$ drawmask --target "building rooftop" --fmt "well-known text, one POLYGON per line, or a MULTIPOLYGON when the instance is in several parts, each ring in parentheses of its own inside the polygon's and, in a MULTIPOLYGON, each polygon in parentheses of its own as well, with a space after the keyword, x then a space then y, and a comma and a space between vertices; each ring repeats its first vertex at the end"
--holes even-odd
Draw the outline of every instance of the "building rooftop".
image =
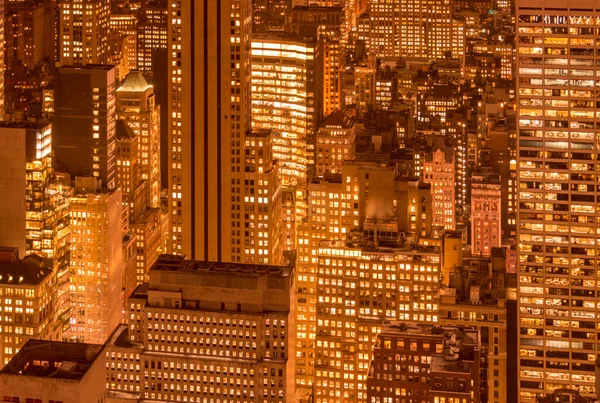
POLYGON ((80 343, 54 342, 41 340, 29 339, 20 350, 0 372, 3 375, 9 374, 14 375, 69 380, 81 380, 99 355, 103 348, 102 345, 80 343))
POLYGON ((127 75, 121 87, 119 87, 117 91, 130 92, 144 92, 148 89, 154 87, 148 83, 142 73, 138 70, 131 70, 127 75))
POLYGON ((104 346, 111 346, 121 348, 143 347, 139 344, 131 342, 128 333, 128 325, 124 324, 119 324, 108 338, 104 346))
POLYGON ((157 260, 149 271, 171 271, 193 273, 201 275, 211 274, 237 276, 245 276, 260 277, 264 276, 279 277, 290 277, 293 268, 285 266, 259 265, 239 263, 226 263, 203 261, 197 261, 187 260, 182 256, 162 254, 157 260))
POLYGON ((38 285, 51 274, 51 269, 45 267, 44 258, 36 254, 32 254, 19 261, 4 261, 0 260, 0 285, 38 285))
POLYGON ((102 70, 109 71, 115 68, 115 66, 113 65, 95 64, 88 64, 86 65, 67 65, 59 67, 59 71, 66 70, 102 70))
POLYGON ((349 129, 354 126, 354 121, 344 113, 338 109, 333 110, 321 123, 321 127, 326 128, 336 128, 349 129))
POLYGON ((0 128, 4 128, 27 129, 42 129, 46 127, 51 124, 50 122, 40 121, 35 122, 29 121, 0 121, 0 128))

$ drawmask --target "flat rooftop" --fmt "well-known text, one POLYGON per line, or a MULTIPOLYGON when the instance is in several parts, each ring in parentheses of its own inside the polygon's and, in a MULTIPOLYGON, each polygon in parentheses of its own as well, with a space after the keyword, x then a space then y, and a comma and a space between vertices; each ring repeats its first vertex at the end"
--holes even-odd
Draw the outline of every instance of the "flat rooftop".
POLYGON ((32 254, 19 261, 0 261, 0 285, 37 285, 43 282, 51 273, 51 269, 44 267, 44 260, 40 255, 32 254))
POLYGON ((185 260, 184 256, 162 254, 157 260, 149 271, 165 271, 195 273, 202 275, 219 275, 242 276, 260 277, 264 276, 277 277, 290 277, 293 268, 286 266, 259 265, 239 263, 227 263, 185 260))
POLYGON ((0 372, 0 375, 15 375, 68 380, 81 380, 99 355, 103 348, 102 345, 79 343, 55 342, 33 339, 29 339, 21 349, 0 372))

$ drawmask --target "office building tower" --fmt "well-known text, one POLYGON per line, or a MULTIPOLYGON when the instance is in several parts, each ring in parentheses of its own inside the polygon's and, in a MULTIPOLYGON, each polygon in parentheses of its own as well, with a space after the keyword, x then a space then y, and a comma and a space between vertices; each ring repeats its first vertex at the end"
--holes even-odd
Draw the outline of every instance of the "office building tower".
POLYGON ((254 129, 275 129, 279 135, 274 139, 273 155, 281 165, 280 169, 283 185, 294 187, 299 191, 306 186, 311 161, 311 155, 314 156, 314 132, 316 128, 316 113, 315 62, 316 43, 310 38, 305 39, 294 34, 282 33, 254 34, 252 44, 252 124, 254 129))
POLYGON ((107 397, 119 396, 125 393, 140 400, 201 402, 209 396, 236 401, 294 401, 294 361, 293 348, 295 337, 292 307, 294 295, 293 272, 290 267, 263 265, 231 264, 184 260, 182 256, 162 255, 150 271, 149 282, 140 285, 128 299, 129 326, 119 326, 111 337, 107 346, 107 397), (121 369, 127 365, 127 375, 121 376, 121 369))
POLYGON ((52 336, 57 340, 68 325, 68 304, 66 299, 68 288, 69 250, 68 252, 69 221, 68 199, 70 195, 70 186, 64 176, 53 172, 52 165, 52 125, 47 123, 17 122, 1 122, 0 127, 0 148, 4 153, 0 159, 0 183, 4 185, 0 206, 0 221, 4 224, 0 228, 0 245, 17 247, 21 256, 29 254, 36 254, 51 260, 54 307, 56 316, 53 329, 56 333, 52 336))
MULTIPOLYGON (((126 13, 110 14, 110 37, 114 38, 115 36, 120 37, 123 42, 122 46, 127 50, 123 64, 128 66, 129 70, 133 70, 137 69, 137 30, 138 18, 134 13, 130 12, 126 13)), ((124 74, 121 78, 125 76, 124 74)))
POLYGON ((302 37, 310 36, 316 39, 320 32, 334 32, 332 31, 342 32, 344 25, 344 8, 340 6, 338 0, 336 5, 320 5, 314 2, 310 2, 310 5, 297 5, 293 7, 290 17, 290 23, 288 26, 288 31, 293 32, 302 37))
POLYGON ((109 62, 109 46, 108 42, 110 25, 110 2, 105 0, 58 0, 58 53, 57 66, 72 65, 105 64, 109 62))
POLYGON ((32 339, 27 341, 19 352, 0 372, 0 387, 4 401, 17 402, 48 402, 79 403, 103 401, 105 392, 106 360, 103 350, 103 345, 60 342, 50 342, 32 339))
POLYGON ((169 19, 169 94, 168 98, 169 134, 169 173, 168 178, 169 210, 172 224, 170 230, 172 238, 169 247, 170 252, 186 254, 187 258, 214 261, 243 261, 243 224, 231 216, 244 213, 241 208, 244 197, 242 192, 245 134, 250 128, 250 82, 251 2, 238 0, 200 3, 190 0, 170 3, 169 12, 182 17, 169 19))
POLYGON ((595 194, 598 182, 596 164, 598 144, 594 98, 594 77, 598 71, 594 61, 598 46, 593 38, 599 26, 595 18, 600 8, 596 2, 576 0, 570 2, 518 0, 516 4, 518 72, 517 89, 517 190, 517 227, 519 295, 519 400, 524 403, 535 401, 536 397, 563 388, 577 389, 583 397, 597 396, 594 381, 594 361, 599 353, 596 332, 600 325, 597 301, 597 265, 596 236, 598 200, 595 194))
MULTIPOLYGON (((298 297, 296 309, 297 329, 297 387, 308 387, 313 385, 317 374, 326 377, 325 371, 318 370, 315 359, 318 348, 316 344, 317 328, 325 326, 323 314, 332 310, 318 311, 317 306, 326 289, 319 290, 326 278, 319 279, 319 275, 331 270, 332 258, 321 256, 323 242, 340 243, 335 250, 349 260, 347 264, 356 265, 368 257, 361 258, 363 252, 356 242, 357 250, 345 251, 344 241, 355 231, 372 231, 379 221, 385 222, 391 234, 417 237, 424 233, 428 235, 431 230, 431 199, 429 187, 420 185, 418 181, 395 180, 394 168, 373 163, 346 162, 342 167, 342 174, 312 179, 308 189, 308 217, 301 222, 298 229, 298 248, 296 264, 298 297), (321 323, 317 322, 321 313, 321 323)), ((348 327, 356 321, 354 316, 358 311, 354 309, 345 313, 340 311, 339 316, 347 314, 348 327)), ((336 275, 344 275, 344 271, 335 269, 336 275)), ((396 311, 392 310, 386 313, 396 316, 396 311)), ((321 385, 328 383, 322 377, 321 385)), ((363 287, 372 287, 364 282, 363 287)), ((328 396, 328 392, 323 392, 322 396, 328 396)), ((348 299, 355 294, 347 294, 348 299)), ((352 370, 358 369, 353 365, 352 370)))
POLYGON ((117 89, 116 98, 116 104, 117 118, 126 122, 138 137, 138 161, 141 174, 141 180, 147 181, 149 206, 154 208, 160 205, 161 178, 160 163, 160 106, 156 104, 156 100, 153 86, 148 84, 139 71, 132 71, 126 77, 121 86, 117 89))
POLYGON ((55 169, 60 172, 67 172, 73 176, 91 175, 102 180, 102 186, 109 189, 115 187, 116 163, 115 107, 116 103, 116 93, 115 70, 113 66, 89 65, 62 67, 58 69, 55 97, 55 129, 56 135, 54 139, 55 149, 55 169))
POLYGON ((434 59, 444 57, 444 53, 452 49, 452 16, 453 6, 451 0, 426 1, 422 0, 372 0, 369 12, 371 18, 369 52, 379 57, 405 57, 434 59))
POLYGON ((490 256, 493 248, 501 246, 502 237, 501 228, 502 223, 501 210, 501 184, 499 175, 489 172, 473 172, 471 182, 471 253, 475 255, 490 256))
POLYGON ((268 130, 254 131, 246 136, 245 145, 244 206, 245 243, 244 262, 249 263, 279 265, 283 264, 282 227, 282 196, 278 161, 274 160, 272 154, 273 132, 268 130))
POLYGON ((439 140, 427 156, 423 164, 423 181, 431 184, 431 191, 433 202, 433 218, 432 225, 444 228, 448 230, 454 230, 456 227, 456 213, 455 208, 456 180, 454 151, 451 147, 444 144, 443 140, 439 140))
POLYGON ((97 180, 93 177, 76 177, 75 194, 70 200, 71 216, 71 262, 70 285, 71 324, 68 335, 71 339, 88 342, 103 343, 122 319, 122 248, 123 228, 121 224, 122 209, 121 202, 121 190, 102 190, 97 187, 97 180))
POLYGON ((343 110, 345 105, 346 69, 346 47, 341 39, 339 32, 332 34, 323 34, 319 36, 319 48, 318 52, 319 56, 318 64, 317 68, 322 76, 320 82, 323 87, 318 93, 322 94, 322 100, 318 103, 321 107, 317 114, 319 120, 329 115, 336 109, 343 110))
POLYGON ((341 174, 344 161, 354 160, 356 148, 356 141, 354 121, 342 112, 336 109, 327 116, 319 125, 316 137, 316 176, 320 177, 327 174, 341 174))
POLYGON ((0 247, 0 295, 4 298, 0 298, 0 304, 3 314, 1 321, 4 325, 0 332, 0 368, 7 364, 29 338, 44 339, 52 339, 52 326, 54 318, 54 313, 51 269, 44 266, 44 257, 33 254, 29 255, 19 261, 17 248, 0 247))
POLYGON ((438 306, 438 296, 441 274, 441 256, 439 247, 420 247, 402 239, 396 221, 368 220, 363 227, 365 235, 361 232, 351 234, 348 243, 341 241, 321 241, 317 255, 317 284, 315 355, 315 402, 355 401, 367 402, 367 375, 376 335, 380 332, 383 320, 399 320, 433 324, 439 323, 438 306))
POLYGON ((21 259, 24 255, 26 250, 27 188, 27 172, 26 167, 28 161, 46 161, 51 151, 51 146, 46 147, 45 140, 51 140, 44 135, 44 130, 36 130, 35 125, 25 124, 9 124, 8 127, 0 127, 0 221, 2 225, 0 229, 0 246, 15 247, 19 249, 21 259))
POLYGON ((253 0, 252 20, 252 28, 254 33, 279 32, 283 32, 286 28, 289 21, 290 15, 292 8, 292 0, 253 0))
POLYGON ((137 25, 137 68, 142 71, 146 72, 155 71, 155 67, 152 62, 153 53, 157 51, 167 51, 168 8, 168 2, 164 0, 145 0, 139 12, 139 21, 137 25))
POLYGON ((44 16, 45 8, 43 4, 32 0, 18 2, 8 1, 5 7, 5 24, 4 28, 5 46, 5 57, 4 61, 6 66, 11 66, 16 62, 21 62, 24 67, 32 69, 44 58, 44 16))

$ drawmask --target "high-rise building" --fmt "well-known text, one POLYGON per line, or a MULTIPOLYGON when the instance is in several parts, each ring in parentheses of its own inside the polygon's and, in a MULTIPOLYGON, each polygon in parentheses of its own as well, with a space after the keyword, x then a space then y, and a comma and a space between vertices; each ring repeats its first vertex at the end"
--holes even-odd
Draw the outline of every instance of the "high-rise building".
POLYGON ((274 139, 273 155, 281 165, 280 169, 283 185, 294 187, 300 192, 306 185, 311 163, 310 156, 314 156, 314 133, 317 121, 315 74, 315 58, 316 44, 314 40, 287 33, 254 34, 252 44, 252 124, 255 129, 275 129, 279 135, 274 139))
POLYGON ((35 165, 46 166, 46 169, 41 168, 40 175, 47 175, 47 165, 51 157, 52 145, 51 126, 41 125, 24 122, 6 122, 0 126, 0 223, 0 246, 15 247, 19 249, 21 259, 27 251, 26 243, 27 237, 27 219, 35 218, 36 211, 42 210, 41 201, 30 199, 35 196, 43 199, 41 192, 34 192, 33 172, 28 182, 28 163, 35 165), (28 184, 32 186, 31 192, 27 188, 28 184), (32 213, 27 213, 28 207, 32 213), (32 203, 29 207, 27 201, 32 203))
POLYGON ((105 0, 57 0, 59 11, 58 20, 58 53, 57 66, 70 65, 103 64, 108 63, 109 57, 110 2, 105 0))
POLYGON ((293 347, 295 340, 293 309, 294 289, 292 268, 284 266, 231 264, 184 260, 182 256, 162 255, 150 271, 149 282, 140 285, 128 299, 129 326, 121 325, 110 338, 107 347, 107 396, 121 396, 125 393, 140 400, 201 402, 209 396, 235 401, 255 401, 294 402, 294 362, 293 347), (121 368, 127 368, 125 375, 121 368))
MULTIPOLYGON (((340 259, 354 267, 362 264, 361 268, 372 270, 380 263, 366 263, 369 254, 356 243, 354 247, 345 245, 344 241, 356 230, 363 230, 372 235, 380 233, 374 229, 379 221, 387 223, 388 236, 401 238, 414 233, 414 240, 423 234, 428 235, 431 229, 431 199, 429 187, 421 187, 417 181, 395 180, 394 168, 374 163, 345 162, 341 175, 330 175, 323 178, 313 178, 308 188, 308 216, 300 224, 298 230, 298 248, 296 264, 298 297, 296 309, 297 329, 297 387, 308 387, 314 384, 316 377, 321 377, 321 386, 328 384, 326 370, 319 370, 315 360, 317 352, 326 340, 321 339, 321 346, 316 345, 318 327, 325 331, 325 316, 337 312, 340 322, 343 314, 349 326, 356 326, 358 308, 348 311, 317 310, 317 305, 325 300, 319 296, 332 292, 333 279, 329 277, 325 280, 326 273, 345 276, 344 270, 331 268, 332 261, 339 267, 338 258, 322 256, 324 241, 334 244, 331 254, 339 253, 340 259), (322 289, 326 280, 329 290, 322 289)), ((413 260, 411 252, 404 253, 402 259, 391 251, 392 260, 413 260)), ((351 293, 345 296, 343 292, 339 299, 357 297, 351 293)), ((335 297, 329 297, 328 301, 338 304, 337 293, 335 297)), ((363 287, 379 287, 371 282, 362 284, 363 287)), ((387 313, 393 316, 400 312, 389 308, 387 313)), ((321 399, 327 397, 330 392, 320 392, 321 399)), ((437 278, 428 285, 437 288, 437 278)), ((432 313, 423 314, 433 321, 432 313)), ((352 382, 355 388, 357 379, 355 375, 352 382)), ((436 265, 437 277, 442 273, 436 265)), ((356 365, 347 371, 359 370, 356 365)), ((429 264, 431 270, 428 275, 433 274, 433 265, 429 264)), ((408 320, 414 320, 407 310, 408 320)), ((434 299, 433 291, 429 290, 430 297, 434 299)), ((335 333, 339 329, 335 320, 335 333)), ((327 358, 320 358, 323 364, 327 358)), ((354 389, 354 398, 358 396, 354 389)), ((338 284, 337 276, 334 284, 338 284)), ((333 369, 334 374, 339 370, 333 369)))
POLYGON ((244 229, 241 220, 237 221, 237 214, 243 214, 242 208, 244 197, 242 192, 245 134, 250 128, 250 59, 252 2, 237 0, 214 2, 183 1, 169 3, 169 13, 182 18, 169 18, 169 81, 168 112, 169 120, 169 172, 168 179, 169 209, 171 221, 169 249, 175 253, 182 253, 192 259, 216 261, 243 261, 244 229))
POLYGON ((123 307, 121 295, 122 291, 122 248, 123 228, 121 224, 122 208, 121 203, 121 190, 101 190, 97 188, 97 179, 93 177, 77 177, 75 183, 75 196, 70 198, 71 220, 71 253, 70 288, 71 322, 68 336, 73 339, 87 342, 104 343, 114 328, 122 321, 123 307))
POLYGON ((600 26, 597 20, 600 4, 583 0, 574 0, 567 3, 554 0, 520 0, 516 2, 517 47, 517 173, 517 217, 519 329, 518 333, 519 375, 519 400, 524 403, 535 401, 536 397, 563 388, 577 389, 584 397, 597 396, 594 384, 594 362, 600 351, 596 333, 600 326, 597 285, 599 279, 597 254, 597 235, 599 201, 596 195, 598 182, 597 150, 599 146, 594 85, 594 78, 600 71, 593 60, 600 49, 594 38, 600 26))
POLYGON ((1 321, 4 325, 0 331, 0 368, 8 363, 14 355, 18 353, 25 341, 30 338, 43 339, 52 339, 52 327, 54 316, 52 281, 51 269, 44 266, 44 257, 34 254, 28 255, 22 260, 18 260, 18 251, 14 248, 0 247, 0 295, 4 298, 0 298, 0 304, 3 314, 1 321))
POLYGON ((53 140, 55 147, 55 169, 60 172, 67 172, 73 176, 91 175, 102 180, 102 187, 111 188, 116 187, 116 138, 115 121, 116 93, 115 70, 113 66, 105 65, 87 65, 62 67, 58 69, 55 97, 55 135, 53 140))
POLYGON ((247 263, 257 263, 275 265, 283 265, 282 224, 282 196, 278 162, 273 159, 272 152, 273 132, 268 130, 247 133, 245 144, 244 210, 245 235, 246 242, 243 260, 247 263))
POLYGON ((68 246, 69 232, 69 217, 68 200, 71 191, 69 181, 64 175, 54 173, 52 167, 52 125, 47 123, 11 122, 0 122, 0 182, 3 186, 0 207, 0 220, 3 224, 0 228, 0 245, 24 248, 19 251, 21 255, 36 254, 51 260, 54 312, 56 316, 53 330, 55 339, 60 339, 62 333, 68 326, 68 272, 70 263, 68 246))
POLYGON ((98 402, 104 401, 106 368, 106 358, 103 352, 103 345, 78 343, 54 342, 30 339, 23 346, 19 352, 0 372, 0 387, 4 401, 17 402, 51 402, 75 403, 98 402))
POLYGON ((322 176, 325 174, 341 174, 343 161, 354 160, 356 148, 356 142, 354 121, 342 112, 336 109, 327 116, 319 125, 316 137, 316 176, 322 176))
POLYGON ((145 72, 153 70, 152 61, 152 56, 153 52, 158 50, 162 51, 167 50, 168 8, 168 1, 162 0, 145 0, 139 12, 139 21, 137 25, 137 68, 145 72))
POLYGON ((322 107, 317 113, 319 120, 329 115, 336 109, 343 110, 345 105, 346 65, 346 48, 341 38, 341 34, 322 34, 319 38, 319 56, 317 68, 322 76, 320 83, 323 87, 318 93, 322 94, 322 100, 317 104, 322 107))
POLYGON ((452 51, 452 0, 372 0, 370 6, 370 16, 371 22, 369 51, 379 57, 412 57, 433 59, 444 57, 444 52, 452 51))
POLYGON ((134 13, 130 12, 128 13, 116 13, 110 15, 110 35, 112 39, 115 36, 120 36, 125 43, 123 46, 128 50, 124 63, 129 69, 133 70, 137 69, 137 38, 138 34, 137 30, 138 18, 134 13))
POLYGON ((439 140, 428 156, 423 164, 423 181, 431 184, 433 218, 432 225, 444 228, 450 230, 454 230, 456 226, 455 195, 456 191, 455 157, 452 148, 444 144, 439 140))
POLYGON ((4 28, 5 46, 5 65, 10 66, 15 62, 21 62, 23 66, 32 69, 44 58, 44 15, 45 9, 44 4, 31 0, 17 2, 13 1, 8 1, 5 9, 5 24, 4 28))
POLYGON ((315 402, 367 402, 367 375, 376 336, 381 330, 382 320, 396 320, 433 324, 439 323, 438 306, 438 294, 441 276, 441 255, 439 247, 420 247, 401 238, 396 221, 368 220, 363 227, 365 235, 359 232, 347 242, 341 241, 321 241, 316 257, 318 261, 316 276, 316 329, 314 361, 315 369, 315 402))
POLYGON ((252 28, 254 33, 277 32, 283 32, 287 26, 292 8, 292 0, 254 0, 253 2, 252 19, 253 17, 252 28))
POLYGON ((493 248, 501 246, 502 237, 501 228, 502 223, 501 210, 501 184, 499 175, 489 172, 472 172, 471 191, 471 253, 475 255, 490 256, 493 248))
POLYGON ((141 173, 141 180, 147 181, 149 206, 154 208, 160 205, 161 178, 160 163, 160 106, 156 104, 153 86, 148 84, 139 71, 132 71, 126 77, 121 86, 117 89, 116 98, 116 106, 117 118, 126 122, 138 136, 138 162, 141 173))

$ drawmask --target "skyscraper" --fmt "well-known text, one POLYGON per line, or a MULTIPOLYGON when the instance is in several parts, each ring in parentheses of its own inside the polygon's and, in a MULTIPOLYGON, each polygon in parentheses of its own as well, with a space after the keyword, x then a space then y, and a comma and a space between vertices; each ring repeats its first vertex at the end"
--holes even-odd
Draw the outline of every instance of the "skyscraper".
POLYGON ((182 18, 169 18, 169 117, 169 208, 172 221, 170 251, 186 254, 188 258, 215 261, 241 261, 243 253, 243 227, 235 217, 242 212, 243 150, 246 131, 250 129, 250 88, 251 2, 242 0, 202 1, 183 0, 169 4, 169 13, 182 18))
POLYGON ((76 178, 76 195, 71 198, 71 260, 70 285, 71 325, 67 336, 79 341, 103 343, 122 319, 123 306, 121 297, 122 289, 122 231, 121 221, 122 211, 120 190, 97 190, 94 177, 87 178, 76 178))
POLYGON ((599 210, 597 152, 599 145, 595 78, 600 72, 595 60, 600 48, 595 38, 600 27, 597 17, 600 7, 597 1, 574 0, 567 3, 555 0, 518 0, 517 5, 517 90, 518 204, 517 215, 519 330, 518 334, 519 374, 519 397, 521 402, 532 402, 540 394, 566 387, 576 389, 585 397, 594 396, 594 362, 600 351, 596 333, 600 325, 600 311, 598 303, 598 259, 597 231, 599 210))
POLYGON ((371 21, 369 50, 379 57, 409 57, 438 58, 443 56, 445 51, 451 50, 452 30, 452 0, 373 0, 370 5, 370 15, 371 21))
POLYGON ((315 104, 316 99, 315 72, 315 53, 317 44, 311 39, 288 33, 272 33, 268 34, 254 34, 252 44, 252 124, 255 129, 276 129, 279 135, 274 139, 273 150, 274 158, 279 159, 280 165, 283 186, 297 187, 298 192, 306 186, 310 162, 308 154, 314 155, 314 135, 317 119, 315 104))
POLYGON ((122 85, 117 89, 116 98, 117 117, 128 124, 138 137, 138 161, 142 180, 146 180, 149 194, 149 207, 158 207, 160 203, 160 193, 161 189, 160 176, 160 106, 156 105, 153 85, 148 84, 142 74, 138 71, 132 71, 126 76, 122 85))
POLYGON ((116 166, 116 141, 115 118, 116 88, 114 67, 107 65, 88 65, 59 67, 55 95, 55 111, 56 133, 54 138, 56 162, 55 166, 59 172, 67 172, 74 176, 92 175, 102 180, 102 187, 115 188, 116 166))
POLYGON ((155 71, 152 62, 152 53, 156 50, 167 50, 167 20, 169 19, 168 12, 168 1, 162 0, 146 0, 143 3, 139 13, 139 21, 137 25, 137 65, 139 70, 146 71, 155 71))
POLYGON ((69 65, 103 64, 108 63, 108 42, 110 23, 110 2, 105 0, 58 0, 59 13, 58 20, 58 66, 69 65))

